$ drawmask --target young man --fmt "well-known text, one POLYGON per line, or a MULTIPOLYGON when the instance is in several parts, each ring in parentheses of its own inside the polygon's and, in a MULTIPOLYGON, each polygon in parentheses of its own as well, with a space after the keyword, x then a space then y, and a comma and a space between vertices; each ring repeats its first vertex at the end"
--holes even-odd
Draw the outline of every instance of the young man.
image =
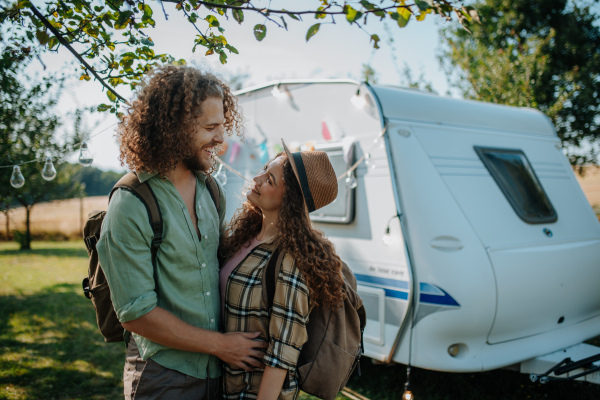
POLYGON ((217 252, 225 211, 224 192, 220 187, 222 215, 218 215, 204 180, 213 163, 212 152, 224 141, 224 134, 241 133, 241 118, 229 88, 214 76, 190 67, 169 66, 158 70, 141 89, 119 126, 117 137, 120 145, 120 159, 123 165, 136 172, 140 181, 148 181, 158 201, 163 217, 163 240, 157 255, 156 270, 153 266, 150 248, 153 236, 146 209, 135 195, 125 190, 117 190, 111 199, 97 247, 100 261, 111 289, 111 298, 118 317, 126 331, 131 333, 128 343, 124 375, 125 399, 174 399, 178 400, 220 398, 220 359, 247 369, 261 365, 265 343, 253 340, 259 333, 218 333, 221 325, 217 252))

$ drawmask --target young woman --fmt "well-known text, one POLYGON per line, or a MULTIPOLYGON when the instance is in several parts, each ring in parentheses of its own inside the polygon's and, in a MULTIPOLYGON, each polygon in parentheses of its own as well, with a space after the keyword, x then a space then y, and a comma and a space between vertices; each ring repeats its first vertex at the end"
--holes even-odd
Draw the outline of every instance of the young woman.
POLYGON ((312 306, 335 307, 343 301, 341 261, 335 252, 333 244, 311 225, 309 213, 332 202, 337 197, 337 180, 326 153, 317 151, 290 154, 284 142, 285 152, 274 159, 254 179, 254 184, 246 194, 247 200, 237 212, 221 243, 220 256, 225 262, 220 273, 221 294, 224 307, 225 331, 261 331, 261 339, 267 341, 269 346, 263 359, 266 368, 248 372, 229 364, 225 364, 224 399, 296 399, 299 391, 295 370, 300 350, 307 339, 306 324, 312 306), (272 310, 267 309, 262 293, 264 270, 275 248, 285 255, 276 281, 272 310))

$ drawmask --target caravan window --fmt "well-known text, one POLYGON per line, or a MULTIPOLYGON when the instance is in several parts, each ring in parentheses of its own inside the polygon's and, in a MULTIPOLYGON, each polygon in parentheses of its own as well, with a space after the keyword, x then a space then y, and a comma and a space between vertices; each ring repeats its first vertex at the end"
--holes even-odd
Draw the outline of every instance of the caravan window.
POLYGON ((520 150, 489 148, 475 146, 475 150, 519 217, 526 222, 532 224, 555 222, 558 217, 552 205, 525 154, 520 150))
MULTIPOLYGON (((332 203, 322 208, 311 213, 310 217, 312 221, 343 224, 348 224, 352 222, 354 218, 354 214, 355 190, 348 188, 343 179, 338 182, 338 194, 336 200, 332 203)), ((319 144, 315 146, 315 150, 325 151, 327 154, 337 176, 342 174, 353 164, 353 142, 339 143, 331 143, 319 144)))

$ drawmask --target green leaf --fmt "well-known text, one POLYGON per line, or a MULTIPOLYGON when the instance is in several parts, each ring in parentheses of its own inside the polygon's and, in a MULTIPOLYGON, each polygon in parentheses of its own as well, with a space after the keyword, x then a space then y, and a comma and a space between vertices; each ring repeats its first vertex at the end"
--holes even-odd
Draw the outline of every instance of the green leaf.
POLYGON ((117 99, 117 98, 113 92, 111 91, 107 91, 107 96, 111 102, 115 102, 117 99))
POLYGON ((420 11, 427 11, 430 7, 428 3, 424 1, 416 0, 415 0, 415 4, 416 4, 420 11))
POLYGON ((353 23, 363 15, 363 13, 359 11, 356 10, 350 6, 345 4, 344 9, 344 13, 346 14, 346 18, 348 22, 353 23))
POLYGON ((227 56, 224 51, 220 51, 219 54, 219 59, 221 63, 222 64, 226 64, 227 60, 227 56))
POLYGON ((375 34, 373 34, 370 39, 373 43, 373 47, 376 49, 378 49, 380 48, 378 44, 380 40, 379 36, 375 34))
POLYGON ((231 52, 235 54, 239 54, 238 50, 234 47, 228 44, 226 44, 225 47, 231 52))
POLYGON ((90 81, 91 77, 86 73, 88 72, 84 73, 80 76, 79 80, 81 80, 90 81))
POLYGON ((114 29, 120 30, 126 28, 130 20, 130 18, 133 14, 133 12, 131 11, 124 11, 120 12, 118 17, 114 25, 114 29))
POLYGON ((254 34, 256 38, 258 41, 262 41, 265 37, 266 36, 267 28, 265 25, 261 24, 258 24, 254 26, 254 34))
POLYGON ((308 29, 306 37, 306 41, 307 41, 318 32, 320 27, 320 23, 318 23, 313 25, 308 29))
POLYGON ((408 8, 402 7, 398 7, 398 17, 397 22, 399 26, 399 27, 403 28, 407 25, 412 14, 408 8))
POLYGON ((240 25, 244 20, 244 15, 242 10, 235 10, 235 8, 232 12, 234 20, 236 20, 240 25))
POLYGON ((109 110, 111 106, 103 103, 97 106, 97 111, 102 112, 109 110))
POLYGON ((45 30, 38 30, 40 31, 36 31, 35 35, 42 46, 48 43, 50 39, 50 37, 46 32, 45 30))
POLYGON ((364 8, 368 10, 372 10, 376 8, 377 8, 374 4, 369 2, 370 1, 363 0, 359 2, 364 8))
POLYGON ((300 21, 300 18, 294 14, 284 9, 281 10, 288 13, 286 14, 291 18, 295 20, 300 21))
POLYGON ((208 15, 205 19, 209 24, 212 27, 219 27, 219 22, 216 17, 212 15, 208 15))
MULTIPOLYGON (((147 37, 149 38, 145 38, 141 39, 141 43, 144 45, 149 46, 154 46, 154 44, 151 38, 147 37)), ((113 49, 114 51, 114 46, 113 49)))

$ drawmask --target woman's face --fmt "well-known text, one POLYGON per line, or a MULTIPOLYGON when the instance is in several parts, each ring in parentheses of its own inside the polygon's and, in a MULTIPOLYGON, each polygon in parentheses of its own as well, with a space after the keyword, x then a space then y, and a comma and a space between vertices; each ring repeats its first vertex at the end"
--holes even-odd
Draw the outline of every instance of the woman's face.
POLYGON ((283 178, 283 164, 285 160, 285 156, 279 156, 268 164, 263 171, 262 171, 253 179, 254 183, 251 188, 246 193, 247 199, 257 206, 264 212, 279 211, 283 201, 285 185, 283 178))

